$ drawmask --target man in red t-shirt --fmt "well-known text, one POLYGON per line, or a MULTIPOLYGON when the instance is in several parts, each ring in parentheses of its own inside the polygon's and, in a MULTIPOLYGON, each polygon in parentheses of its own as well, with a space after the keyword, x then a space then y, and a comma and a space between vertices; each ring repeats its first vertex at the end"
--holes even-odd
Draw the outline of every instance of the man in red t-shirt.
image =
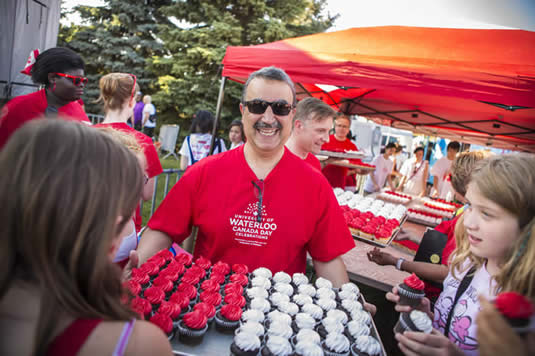
POLYGON ((286 145, 289 150, 319 171, 321 171, 321 164, 314 154, 318 154, 324 144, 329 141, 329 132, 332 126, 336 112, 328 105, 322 101, 316 98, 309 97, 304 99, 298 103, 293 121, 293 128, 292 133, 286 145))
POLYGON ((274 272, 281 271, 292 273, 305 271, 307 251, 312 258, 317 275, 331 280, 336 287, 348 281, 346 269, 340 256, 355 246, 333 192, 325 178, 316 170, 291 153, 284 145, 290 135, 296 100, 295 88, 289 77, 280 68, 268 67, 251 74, 244 86, 240 108, 247 142, 238 148, 216 155, 207 157, 190 168, 171 190, 148 223, 148 229, 141 238, 137 254, 131 256, 131 266, 144 261, 160 249, 167 248, 174 242, 179 243, 189 236, 194 225, 198 227, 194 257, 204 256, 213 262, 222 261, 230 264, 243 263, 251 270, 262 266, 270 269, 274 272))
MULTIPOLYGON (((356 145, 347 138, 350 128, 350 119, 344 115, 340 115, 334 119, 334 125, 335 133, 329 137, 329 142, 325 143, 321 149, 323 150, 339 152, 350 151, 358 151, 356 145)), ((330 164, 328 164, 323 167, 322 171, 332 187, 339 187, 344 189, 346 185, 346 178, 349 172, 349 168, 330 164)), ((354 163, 358 163, 361 161, 359 160, 354 163)))

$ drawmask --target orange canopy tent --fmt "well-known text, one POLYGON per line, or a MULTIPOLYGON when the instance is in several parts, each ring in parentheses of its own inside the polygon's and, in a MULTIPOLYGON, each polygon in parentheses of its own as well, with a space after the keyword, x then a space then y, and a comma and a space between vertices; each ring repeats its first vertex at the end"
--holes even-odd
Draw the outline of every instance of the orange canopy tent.
POLYGON ((343 113, 365 116, 379 123, 420 133, 456 139, 466 142, 516 150, 535 151, 535 32, 519 30, 493 30, 430 28, 389 26, 385 27, 354 28, 347 30, 299 37, 256 46, 228 47, 223 62, 223 76, 243 83, 251 72, 263 67, 273 65, 284 69, 295 82, 299 99, 308 96, 317 96, 343 113))

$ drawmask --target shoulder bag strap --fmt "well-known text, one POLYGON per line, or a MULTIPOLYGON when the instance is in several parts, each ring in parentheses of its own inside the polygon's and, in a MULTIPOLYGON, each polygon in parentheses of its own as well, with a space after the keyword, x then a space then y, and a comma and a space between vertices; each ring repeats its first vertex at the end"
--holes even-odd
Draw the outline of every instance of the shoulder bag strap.
POLYGON ((458 288, 451 308, 448 315, 444 331, 444 336, 449 337, 450 326, 456 305, 458 301, 461 296, 466 290, 472 281, 476 270, 475 266, 472 266, 463 278, 458 288))
POLYGON ((194 158, 193 153, 191 147, 190 140, 190 136, 187 136, 186 138, 190 156, 191 160, 191 165, 192 165, 198 161, 194 158))

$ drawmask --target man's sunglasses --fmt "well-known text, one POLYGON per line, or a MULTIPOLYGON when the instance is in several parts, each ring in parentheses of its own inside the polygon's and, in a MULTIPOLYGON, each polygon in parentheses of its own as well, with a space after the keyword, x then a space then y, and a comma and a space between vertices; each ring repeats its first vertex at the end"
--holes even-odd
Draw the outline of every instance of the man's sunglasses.
POLYGON ((83 83, 85 85, 87 84, 88 80, 86 77, 78 76, 74 76, 63 73, 52 73, 54 74, 63 77, 71 79, 73 83, 75 86, 79 86, 83 83))
POLYGON ((270 102, 260 99, 256 99, 249 101, 245 101, 243 104, 246 106, 250 113, 255 114, 263 114, 267 109, 270 105, 272 110, 275 115, 284 116, 288 115, 294 107, 294 106, 288 103, 284 100, 278 100, 274 102, 270 102))

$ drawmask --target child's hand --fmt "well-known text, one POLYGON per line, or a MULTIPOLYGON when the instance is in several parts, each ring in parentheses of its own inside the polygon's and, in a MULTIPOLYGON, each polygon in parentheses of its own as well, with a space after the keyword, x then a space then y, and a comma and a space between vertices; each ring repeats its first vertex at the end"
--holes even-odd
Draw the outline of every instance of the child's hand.
POLYGON ((139 265, 139 258, 138 254, 136 250, 131 250, 130 253, 129 257, 129 261, 125 266, 123 270, 122 276, 122 280, 125 281, 129 279, 130 279, 132 270, 133 268, 137 268, 139 265))
POLYGON ((396 303, 395 308, 396 311, 401 313, 404 312, 409 312, 415 309, 424 312, 429 315, 432 320, 434 316, 431 312, 430 302, 428 298, 424 297, 421 301, 418 307, 414 308, 410 306, 406 305, 399 305, 400 298, 398 292, 398 286, 394 286, 391 292, 386 293, 386 299, 394 303, 396 303))
POLYGON ((405 355, 410 356, 460 356, 465 354, 445 336, 434 328, 433 331, 429 334, 418 332, 409 332, 407 331, 402 334, 396 333, 395 337, 398 342, 398 346, 405 355))

